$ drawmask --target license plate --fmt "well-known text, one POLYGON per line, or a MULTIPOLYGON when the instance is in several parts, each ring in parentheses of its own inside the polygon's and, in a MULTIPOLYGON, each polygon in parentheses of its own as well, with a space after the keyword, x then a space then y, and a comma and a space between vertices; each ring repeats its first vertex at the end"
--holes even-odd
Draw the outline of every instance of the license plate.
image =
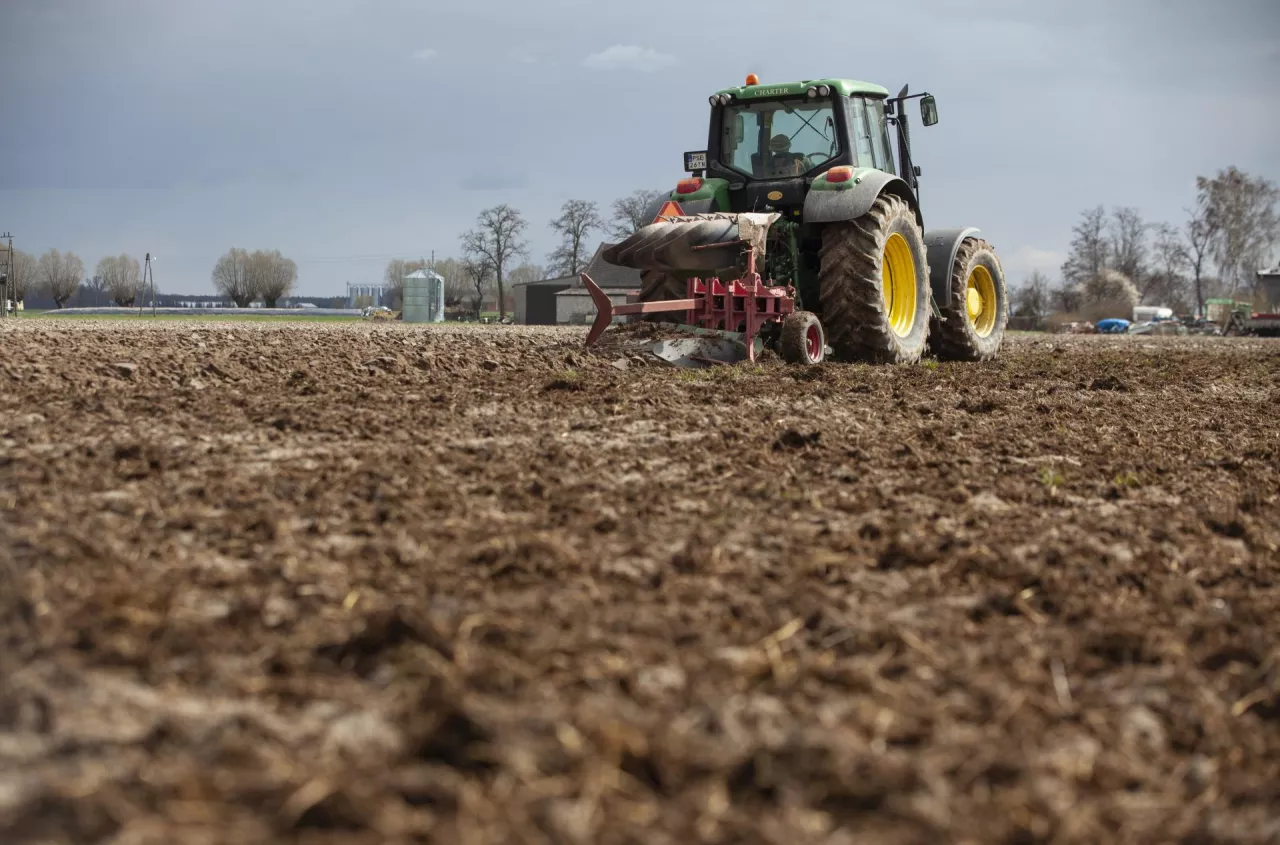
POLYGON ((707 151, 698 151, 696 152, 687 152, 684 154, 685 164, 685 171, 689 172, 705 170, 707 167, 707 151))

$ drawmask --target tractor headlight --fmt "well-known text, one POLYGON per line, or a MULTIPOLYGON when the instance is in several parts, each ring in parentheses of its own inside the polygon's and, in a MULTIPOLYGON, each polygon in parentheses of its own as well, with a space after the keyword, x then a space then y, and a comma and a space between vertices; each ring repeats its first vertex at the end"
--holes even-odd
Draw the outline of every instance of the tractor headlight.
POLYGON ((818 89, 815 87, 810 87, 807 91, 807 96, 810 98, 816 98, 818 95, 818 89))
POLYGON ((721 104, 720 96, 716 95, 709 96, 709 102, 712 107, 716 106, 721 104))
POLYGON ((719 96, 721 105, 729 105, 733 99, 731 94, 723 94, 719 96))
POLYGON ((817 89, 819 96, 825 97, 829 95, 831 90, 829 86, 825 85, 820 85, 817 89))

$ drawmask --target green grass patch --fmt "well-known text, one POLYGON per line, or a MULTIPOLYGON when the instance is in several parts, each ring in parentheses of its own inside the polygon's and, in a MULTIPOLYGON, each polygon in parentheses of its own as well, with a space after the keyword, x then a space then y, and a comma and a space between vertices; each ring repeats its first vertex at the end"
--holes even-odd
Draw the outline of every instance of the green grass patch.
POLYGON ((1052 466, 1045 466, 1040 469, 1040 482, 1051 490, 1055 490, 1067 481, 1062 473, 1052 466))
POLYGON ((1140 476, 1129 469, 1115 475, 1112 481, 1115 486, 1119 488, 1129 488, 1140 487, 1142 483, 1140 476))

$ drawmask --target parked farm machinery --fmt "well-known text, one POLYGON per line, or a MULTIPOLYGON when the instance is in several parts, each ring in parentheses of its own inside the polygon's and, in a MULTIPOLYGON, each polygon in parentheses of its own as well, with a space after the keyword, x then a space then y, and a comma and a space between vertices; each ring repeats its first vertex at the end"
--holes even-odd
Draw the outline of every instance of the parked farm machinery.
POLYGON ((943 360, 981 361, 995 357, 1003 342, 1008 310, 1004 274, 993 247, 973 228, 925 230, 918 195, 920 168, 912 161, 906 101, 919 98, 923 125, 939 122, 932 94, 909 95, 907 86, 894 98, 879 86, 842 78, 763 85, 753 73, 744 85, 713 93, 707 150, 684 153, 687 177, 650 209, 651 222, 603 254, 609 263, 640 270, 643 283, 637 302, 617 306, 585 273, 582 279, 598 310, 586 344, 593 345, 616 317, 676 318, 691 327, 734 334, 743 340, 747 358, 754 358, 757 338, 790 362, 815 363, 827 358, 891 363, 916 362, 928 349, 943 360))

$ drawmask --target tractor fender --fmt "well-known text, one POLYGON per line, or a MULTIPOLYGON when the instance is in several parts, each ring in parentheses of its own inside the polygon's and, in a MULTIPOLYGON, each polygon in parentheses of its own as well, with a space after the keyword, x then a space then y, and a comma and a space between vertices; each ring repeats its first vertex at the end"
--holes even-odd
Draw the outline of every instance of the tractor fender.
POLYGON ((848 188, 818 190, 816 186, 807 193, 803 209, 803 223, 831 223, 855 219, 867 213, 880 194, 887 192, 900 196, 909 204, 923 229, 923 222, 915 195, 904 180, 887 172, 870 169, 859 169, 853 181, 844 183, 848 188))
POLYGON ((946 307, 950 300, 950 288, 953 265, 962 243, 967 239, 979 234, 980 230, 974 227, 931 230, 925 233, 926 259, 929 269, 931 289, 934 300, 941 307, 946 307))

